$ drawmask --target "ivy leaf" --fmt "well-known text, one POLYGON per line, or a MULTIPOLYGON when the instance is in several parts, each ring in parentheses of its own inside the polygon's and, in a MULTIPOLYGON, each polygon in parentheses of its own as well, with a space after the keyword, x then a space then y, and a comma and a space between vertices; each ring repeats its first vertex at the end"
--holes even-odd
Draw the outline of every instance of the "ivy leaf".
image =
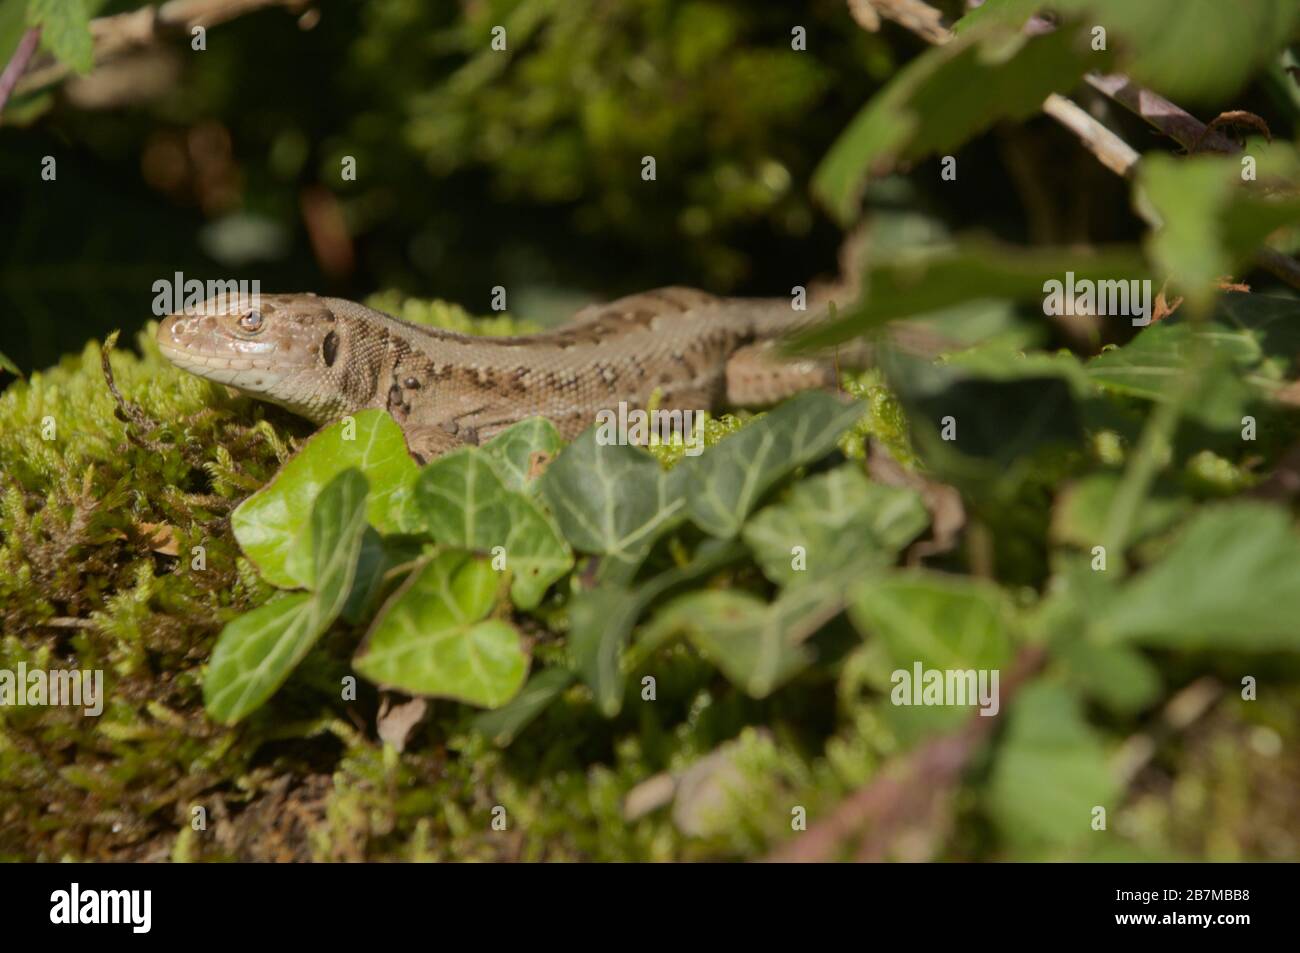
POLYGON ((1097 623, 1099 636, 1109 640, 1186 649, 1216 648, 1249 651, 1300 650, 1300 540, 1285 509, 1257 502, 1236 502, 1202 508, 1163 559, 1127 584, 1097 623))
POLYGON ((1177 315, 1146 328, 1124 347, 1107 350, 1089 361, 1084 370, 1094 382, 1113 392, 1155 401, 1171 399, 1182 376, 1191 369, 1191 358, 1198 347, 1209 353, 1209 369, 1204 372, 1196 400, 1185 408, 1188 415, 1214 429, 1238 429, 1246 403, 1273 395, 1293 376, 1295 356, 1300 352, 1300 303, 1293 300, 1249 294, 1230 294, 1223 297, 1212 321, 1197 323, 1177 315))
POLYGON ((865 568, 892 564, 900 549, 928 526, 929 514, 916 491, 870 482, 857 464, 851 463, 794 484, 787 499, 766 507, 745 525, 742 535, 769 579, 783 587, 836 573, 859 573, 865 568), (792 567, 795 547, 801 548, 807 564, 802 569, 792 567))
POLYGON ((707 590, 685 594, 672 602, 648 624, 644 638, 657 642, 677 633, 684 634, 699 652, 716 665, 728 679, 754 698, 764 698, 814 661, 815 653, 805 644, 808 638, 842 609, 842 599, 818 587, 794 587, 770 604, 746 592, 723 590, 707 590))
POLYGON ((512 572, 511 595, 515 604, 522 609, 536 608, 549 585, 566 575, 575 562, 570 548, 546 516, 528 496, 508 490, 486 455, 476 448, 467 448, 444 455, 428 464, 419 475, 414 488, 415 504, 436 541, 442 544, 479 551, 504 550, 507 568, 512 572))
POLYGON ((232 529, 242 549, 268 582, 284 589, 311 585, 309 513, 319 491, 335 476, 348 468, 359 468, 371 487, 367 508, 367 520, 382 533, 397 533, 412 529, 408 508, 412 485, 419 469, 407 450, 401 429, 384 410, 367 410, 320 430, 287 462, 267 485, 242 502, 231 516, 232 529))
POLYGON ((704 577, 736 559, 744 550, 738 543, 708 539, 699 548, 693 559, 684 565, 662 572, 633 589, 616 583, 605 583, 593 589, 575 593, 570 604, 569 648, 577 671, 592 690, 597 706, 606 717, 613 717, 621 709, 624 693, 623 651, 641 614, 671 590, 684 583, 704 577))
POLYGON ((489 738, 496 744, 503 747, 508 745, 574 682, 576 676, 568 668, 553 667, 534 674, 516 696, 500 708, 481 714, 474 719, 473 726, 476 731, 489 738))
POLYGON ((528 662, 518 631, 504 619, 488 618, 495 605, 500 576, 485 558, 452 549, 438 554, 417 571, 390 598, 371 627, 353 662, 357 671, 372 682, 415 695, 447 698, 494 709, 515 696, 527 676, 528 662))
POLYGON ((856 592, 850 606, 850 618, 863 635, 880 637, 896 667, 907 668, 919 661, 927 669, 999 669, 1011 659, 1013 612, 1004 592, 995 585, 967 577, 920 571, 899 571, 866 580, 856 592))
POLYGON ((896 320, 953 308, 981 299, 1002 299, 1043 305, 1047 296, 1046 281, 1065 281, 1067 273, 1074 272, 1075 280, 1108 281, 1145 279, 1150 273, 1139 249, 1120 245, 1087 253, 1062 248, 1030 249, 973 241, 957 246, 902 254, 873 262, 863 275, 864 299, 844 310, 838 319, 823 323, 796 338, 796 348, 819 349, 842 343, 896 320))
POLYGON ((289 595, 238 617, 224 628, 217 641, 204 682, 205 707, 213 718, 229 725, 242 719, 271 697, 342 610, 352 586, 366 526, 367 481, 357 469, 347 469, 332 479, 321 491, 312 509, 310 535, 313 593, 289 595))
POLYGON ((1094 24, 1106 27, 1108 48, 1117 48, 1123 56, 1117 67, 1136 80, 1176 100, 1186 97, 1200 101, 1228 96, 1240 89, 1256 68, 1286 46, 1300 20, 1300 10, 1292 0, 1253 0, 1247 3, 1226 3, 1218 0, 989 0, 958 22, 958 35, 995 24, 1018 28, 1034 13, 1046 7, 1081 21, 1090 29, 1094 24))
POLYGON ((1008 707, 1009 727, 998 751, 987 796, 988 809, 1010 842, 1031 845, 1061 847, 1078 842, 1092 833, 1092 812, 1095 806, 1111 807, 1118 793, 1108 768, 1104 750, 1084 719, 1077 701, 1067 690, 1051 682, 1037 681, 1024 686, 1008 707))
POLYGON ((517 492, 525 492, 536 488, 539 468, 555 458, 564 447, 564 442, 554 424, 544 417, 533 417, 516 423, 483 445, 482 450, 492 461, 508 489, 517 492))
POLYGON ((387 574, 396 567, 416 561, 421 556, 422 541, 415 536, 383 538, 373 527, 367 526, 363 538, 352 588, 341 614, 341 619, 354 626, 368 621, 373 617, 377 602, 387 583, 387 574))
POLYGON ((85 0, 28 0, 27 17, 29 25, 41 27, 41 44, 59 60, 80 73, 87 73, 93 67, 93 41, 89 26, 89 12, 85 0))
POLYGON ((1074 31, 1064 30, 1035 38, 997 25, 991 29, 970 30, 946 44, 929 49, 906 65, 860 112, 841 135, 818 168, 813 183, 814 193, 843 225, 855 216, 860 195, 869 177, 891 170, 895 164, 953 150, 1001 118, 1021 119, 1037 113, 1050 92, 1071 87, 1088 69, 1099 68, 1102 58, 1089 50, 1084 38, 1074 31))
POLYGON ((593 427, 564 449, 539 480, 541 492, 565 537, 577 551, 604 556, 600 571, 601 579, 616 582, 631 579, 660 535, 682 522, 686 505, 674 479, 647 453, 630 445, 598 445, 593 427))
POLYGON ((841 433, 861 418, 864 408, 858 401, 846 404, 826 392, 808 391, 791 398, 767 414, 719 442, 706 453, 687 459, 673 471, 687 493, 686 509, 692 521, 705 532, 721 538, 732 538, 740 532, 745 520, 767 490, 798 467, 817 460, 833 450, 841 433))

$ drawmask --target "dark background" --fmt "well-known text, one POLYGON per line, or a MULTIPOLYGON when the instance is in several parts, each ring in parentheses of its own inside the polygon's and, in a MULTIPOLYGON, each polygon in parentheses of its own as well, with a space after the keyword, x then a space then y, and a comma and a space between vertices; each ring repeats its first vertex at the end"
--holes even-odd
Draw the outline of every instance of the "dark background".
MULTIPOLYGON (((323 0, 311 28, 282 8, 265 9, 208 30, 206 51, 194 52, 183 36, 86 78, 11 102, 0 136, 0 349, 25 370, 43 367, 116 327, 130 333, 151 318, 152 283, 161 278, 260 279, 263 292, 310 290, 356 298, 387 289, 453 301, 487 313, 492 285, 507 286, 511 313, 551 323, 594 298, 668 284, 688 284, 720 293, 787 294, 791 285, 834 273, 841 235, 809 197, 808 180, 829 145, 879 84, 918 49, 920 41, 892 25, 873 36, 852 23, 842 0, 811 2, 794 17, 785 2, 730 0, 495 0, 473 3, 323 0), (791 20, 807 28, 807 52, 791 51, 791 20), (508 53, 491 51, 491 29, 507 25, 508 53), (657 181, 641 181, 641 156, 657 157, 657 181), (340 180, 343 155, 356 157, 357 181, 340 180), (57 181, 39 179, 45 155, 57 159, 57 181)), ((884 182, 877 205, 1021 241, 1132 236, 1123 188, 1049 121, 1039 119, 1023 131, 989 134, 963 152, 963 180, 982 187, 942 190, 936 173, 884 182)), ((101 13, 134 8, 135 3, 111 3, 101 13)))

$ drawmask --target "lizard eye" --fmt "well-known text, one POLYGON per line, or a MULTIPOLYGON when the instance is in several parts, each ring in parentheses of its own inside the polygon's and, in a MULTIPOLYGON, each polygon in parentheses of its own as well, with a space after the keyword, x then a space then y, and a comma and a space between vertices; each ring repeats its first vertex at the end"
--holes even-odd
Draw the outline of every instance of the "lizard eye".
POLYGON ((250 311, 249 313, 241 317, 238 322, 241 328, 247 332, 254 333, 260 331, 263 325, 263 318, 259 311, 250 311))

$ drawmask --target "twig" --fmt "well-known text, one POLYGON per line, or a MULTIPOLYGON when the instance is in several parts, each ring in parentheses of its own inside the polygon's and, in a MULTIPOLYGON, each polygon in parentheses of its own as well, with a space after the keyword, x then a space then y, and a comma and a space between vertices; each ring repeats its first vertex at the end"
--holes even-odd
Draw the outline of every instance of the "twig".
MULTIPOLYGON (((90 27, 94 43, 94 62, 98 64, 128 51, 150 45, 166 37, 186 35, 196 26, 210 27, 265 7, 282 6, 290 8, 305 7, 311 0, 170 0, 158 7, 146 6, 131 12, 97 18, 91 21, 90 27)), ((22 76, 17 87, 20 93, 60 82, 70 74, 71 69, 51 56, 41 55, 22 76)))
POLYGON ((20 77, 26 69, 38 45, 41 31, 38 26, 27 30, 20 39, 18 46, 0 76, 0 112, 1 114, 20 77))

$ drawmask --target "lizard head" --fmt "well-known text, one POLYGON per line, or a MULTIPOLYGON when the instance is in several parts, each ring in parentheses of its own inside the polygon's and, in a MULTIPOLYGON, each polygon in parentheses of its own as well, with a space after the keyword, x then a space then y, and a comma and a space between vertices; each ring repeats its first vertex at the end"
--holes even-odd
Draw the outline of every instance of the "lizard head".
POLYGON ((264 400, 274 402, 320 423, 341 411, 333 405, 330 388, 321 384, 336 376, 340 349, 340 329, 338 319, 325 300, 309 294, 260 295, 254 302, 211 298, 198 307, 167 316, 158 324, 157 339, 161 353, 179 367, 203 378, 228 385, 264 400))

